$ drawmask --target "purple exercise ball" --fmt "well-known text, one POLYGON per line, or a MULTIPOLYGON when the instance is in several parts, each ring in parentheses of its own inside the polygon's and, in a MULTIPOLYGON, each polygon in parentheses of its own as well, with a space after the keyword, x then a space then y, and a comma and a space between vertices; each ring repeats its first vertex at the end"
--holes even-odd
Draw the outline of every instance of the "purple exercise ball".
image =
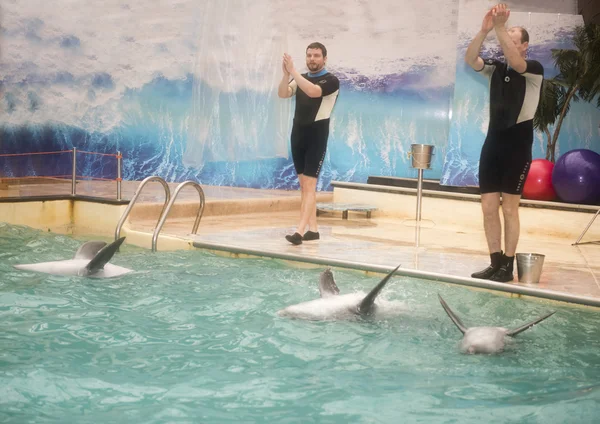
POLYGON ((560 199, 566 202, 573 203, 596 204, 600 199, 600 155, 592 150, 584 149, 574 149, 560 156, 554 167, 552 175, 552 183, 555 191, 560 199))

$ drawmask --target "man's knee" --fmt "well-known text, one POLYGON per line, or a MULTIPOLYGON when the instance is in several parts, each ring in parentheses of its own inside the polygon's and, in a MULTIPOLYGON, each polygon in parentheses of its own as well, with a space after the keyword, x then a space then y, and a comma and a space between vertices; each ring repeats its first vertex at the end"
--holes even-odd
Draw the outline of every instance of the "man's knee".
POLYGON ((499 208, 500 204, 499 200, 499 196, 494 193, 489 193, 491 194, 486 194, 482 196, 481 204, 483 215, 488 217, 495 216, 499 214, 499 208))
POLYGON ((519 212, 519 205, 507 204, 503 204, 502 207, 502 211, 505 218, 518 218, 519 212))
POLYGON ((520 195, 503 194, 502 205, 502 211, 505 218, 518 218, 519 210, 520 199, 520 195))
POLYGON ((492 204, 482 204, 482 212, 485 218, 486 217, 490 217, 499 215, 499 210, 498 205, 492 204))
POLYGON ((305 175, 304 176, 303 181, 301 184, 302 189, 306 192, 314 192, 316 189, 317 182, 317 178, 305 175))

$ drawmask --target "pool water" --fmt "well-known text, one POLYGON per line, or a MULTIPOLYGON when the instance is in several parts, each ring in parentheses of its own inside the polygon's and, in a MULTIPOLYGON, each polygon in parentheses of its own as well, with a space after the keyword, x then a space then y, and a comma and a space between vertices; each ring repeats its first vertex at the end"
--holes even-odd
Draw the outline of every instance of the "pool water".
MULTIPOLYGON (((593 423, 600 410, 600 313, 595 310, 532 300, 521 300, 458 286, 395 276, 383 292, 383 298, 404 305, 401 313, 380 321, 343 321, 311 322, 279 317, 276 312, 285 306, 317 298, 320 266, 295 268, 271 259, 231 259, 200 251, 158 252, 125 245, 111 262, 137 271, 111 280, 54 276, 12 269, 13 264, 68 259, 87 238, 64 236, 0 224, 0 422, 156 423, 169 422, 262 423, 369 423, 446 422, 593 423), (497 355, 463 355, 457 350, 461 335, 438 303, 439 292, 467 325, 517 326, 550 310, 558 310, 554 316, 518 336, 505 352, 497 355)), ((341 293, 370 290, 382 277, 349 270, 334 270, 341 293)))

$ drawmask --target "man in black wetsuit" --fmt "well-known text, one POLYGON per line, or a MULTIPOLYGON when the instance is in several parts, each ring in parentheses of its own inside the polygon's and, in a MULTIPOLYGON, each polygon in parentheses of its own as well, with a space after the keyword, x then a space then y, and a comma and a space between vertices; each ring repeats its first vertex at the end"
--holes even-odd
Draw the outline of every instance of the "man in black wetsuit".
POLYGON ((337 77, 325 70, 325 66, 327 58, 327 49, 320 43, 311 43, 306 50, 306 62, 309 72, 302 75, 296 70, 292 59, 288 54, 284 54, 282 66, 283 72, 283 77, 279 85, 278 92, 279 97, 286 98, 296 95, 296 102, 291 139, 291 149, 294 166, 298 176, 301 190, 301 211, 299 223, 293 235, 286 235, 286 240, 295 245, 300 245, 302 241, 317 240, 321 237, 317 229, 316 209, 316 187, 318 178, 325 156, 329 131, 330 116, 338 96, 339 90, 339 81, 337 77))
POLYGON ((479 167, 479 178, 484 227, 492 265, 479 272, 472 274, 473 278, 487 279, 498 282, 508 282, 513 280, 514 259, 520 231, 519 214, 518 210, 522 191, 532 159, 533 127, 533 118, 539 102, 541 86, 543 79, 543 67, 538 61, 525 59, 530 35, 522 27, 504 28, 511 11, 504 4, 497 4, 485 15, 481 29, 470 44, 465 55, 465 61, 476 71, 490 79, 490 118, 487 136, 482 148, 479 167), (478 56, 485 37, 493 28, 495 31, 507 63, 491 59, 485 60, 478 56), (499 212, 501 198, 504 226, 505 253, 501 249, 501 239, 502 231, 499 212))

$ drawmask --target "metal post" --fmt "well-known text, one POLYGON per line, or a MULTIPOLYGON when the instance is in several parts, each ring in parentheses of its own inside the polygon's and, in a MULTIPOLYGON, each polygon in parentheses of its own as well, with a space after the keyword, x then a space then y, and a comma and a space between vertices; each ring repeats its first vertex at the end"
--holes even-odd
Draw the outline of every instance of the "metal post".
MULTIPOLYGON (((421 226, 419 225, 415 225, 415 247, 417 247, 418 249, 420 242, 420 234, 421 226)), ((417 265, 418 263, 418 259, 416 263, 417 265)), ((417 254, 417 250, 415 253, 417 254)))
POLYGON ((423 173, 423 169, 419 168, 418 171, 418 175, 417 196, 417 201, 416 216, 416 220, 418 224, 421 220, 421 209, 422 193, 423 173))
POLYGON ((117 200, 122 200, 121 190, 122 174, 122 156, 120 151, 118 151, 117 154, 117 200))
MULTIPOLYGON (((412 167, 418 170, 417 189, 416 216, 414 222, 410 220, 405 221, 410 223, 410 225, 418 226, 422 225, 422 203, 423 181, 423 173, 425 169, 430 169, 431 159, 433 153, 434 145, 411 144, 411 150, 408 154, 408 158, 412 158, 412 167)), ((417 231, 415 244, 418 246, 420 236, 417 231)))
POLYGON ((71 195, 74 196, 76 195, 76 153, 77 149, 73 146, 72 153, 72 191, 71 195))

